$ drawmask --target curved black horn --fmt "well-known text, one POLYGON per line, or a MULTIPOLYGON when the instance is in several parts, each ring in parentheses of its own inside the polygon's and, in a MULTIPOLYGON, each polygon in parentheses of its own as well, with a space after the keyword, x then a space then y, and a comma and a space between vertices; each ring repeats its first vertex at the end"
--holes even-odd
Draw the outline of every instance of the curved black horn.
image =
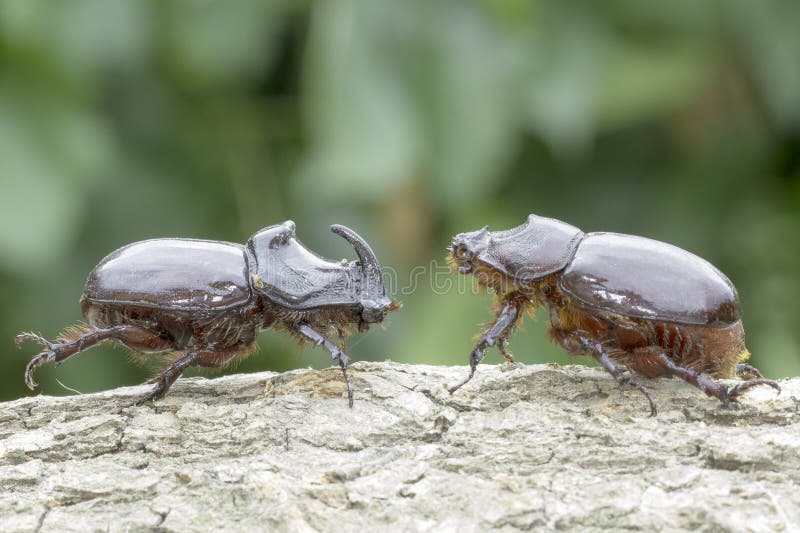
POLYGON ((352 244, 360 261, 365 277, 372 282, 382 283, 380 266, 374 253, 366 241, 350 228, 339 224, 335 224, 330 227, 332 232, 342 237, 352 244))

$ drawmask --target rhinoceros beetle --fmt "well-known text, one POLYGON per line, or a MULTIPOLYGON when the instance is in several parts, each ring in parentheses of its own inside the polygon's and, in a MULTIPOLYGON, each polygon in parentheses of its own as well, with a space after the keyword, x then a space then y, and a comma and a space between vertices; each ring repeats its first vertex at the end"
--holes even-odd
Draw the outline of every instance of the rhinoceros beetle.
POLYGON ((497 318, 484 330, 471 354, 469 376, 450 390, 451 394, 471 379, 489 347, 496 345, 507 360, 513 361, 506 344, 524 314, 542 306, 549 311, 548 337, 572 354, 592 355, 621 385, 627 383, 642 392, 650 403, 651 415, 656 415, 656 406, 647 388, 630 377, 617 363, 648 377, 678 376, 730 407, 746 389, 763 384, 781 390, 775 381, 765 379, 758 370, 744 363, 748 358, 737 292, 728 278, 706 260, 673 245, 637 236, 603 232, 584 234, 579 228, 554 219, 530 215, 525 223, 511 230, 490 232, 488 227, 454 236, 447 260, 460 273, 473 275, 478 285, 498 294, 497 318), (736 375, 755 377, 729 388, 715 380, 736 375))
POLYGON ((32 340, 46 348, 28 363, 25 374, 26 384, 32 389, 36 386, 32 374, 36 368, 47 362, 61 363, 70 357, 103 341, 114 341, 140 354, 181 352, 162 373, 149 381, 156 385, 136 405, 162 397, 185 369, 191 366, 222 367, 253 352, 259 331, 271 327, 285 329, 299 339, 323 346, 340 365, 347 387, 349 405, 353 406, 353 394, 348 372, 348 359, 342 348, 327 338, 328 332, 337 332, 342 341, 354 326, 363 333, 371 323, 381 323, 388 312, 401 306, 387 297, 378 260, 368 244, 352 230, 342 225, 333 225, 330 230, 352 243, 359 261, 328 261, 307 250, 295 237, 295 225, 291 220, 262 229, 251 237, 245 246, 227 242, 189 239, 155 239, 134 243, 114 251, 101 261, 89 275, 80 301, 86 324, 67 328, 54 343, 35 333, 22 333, 16 337, 17 346, 24 340, 32 340))

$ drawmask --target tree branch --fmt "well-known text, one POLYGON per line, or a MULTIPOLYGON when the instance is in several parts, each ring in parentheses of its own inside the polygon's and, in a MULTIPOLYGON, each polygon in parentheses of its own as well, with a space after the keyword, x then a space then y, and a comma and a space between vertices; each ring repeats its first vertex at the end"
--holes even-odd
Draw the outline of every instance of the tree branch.
POLYGON ((348 408, 340 369, 233 375, 216 379, 180 379, 163 401, 113 414, 117 408, 146 392, 147 387, 131 387, 102 393, 58 398, 38 396, 0 404, 0 531, 71 531, 161 528, 165 530, 322 530, 372 528, 415 530, 516 528, 597 530, 606 528, 752 530, 789 530, 800 526, 800 379, 782 380, 783 394, 760 387, 744 396, 741 410, 723 410, 718 402, 679 380, 644 380, 658 405, 660 416, 650 419, 647 401, 637 390, 622 389, 601 370, 577 366, 481 365, 475 379, 451 397, 445 389, 464 378, 468 368, 384 363, 353 363, 354 409, 348 408))

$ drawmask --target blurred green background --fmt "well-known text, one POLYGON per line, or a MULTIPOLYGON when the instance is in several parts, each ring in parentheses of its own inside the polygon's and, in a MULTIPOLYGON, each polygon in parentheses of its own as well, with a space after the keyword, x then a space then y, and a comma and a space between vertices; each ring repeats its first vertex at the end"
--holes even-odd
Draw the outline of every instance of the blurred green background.
MULTIPOLYGON (((513 0, 455 1, 241 1, 1 0, 0 9, 0 400, 26 395, 22 372, 35 347, 13 348, 13 335, 32 328, 49 337, 81 318, 78 301, 87 273, 105 254, 128 242, 165 235, 243 241, 260 227, 292 218, 305 245, 330 258, 353 257, 353 251, 327 228, 333 222, 351 225, 372 244, 382 262, 407 279, 415 267, 440 260, 452 234, 490 224, 495 230, 519 225, 530 212, 566 220, 588 231, 605 230, 637 234, 671 242, 711 260, 737 284, 753 362, 771 377, 800 374, 800 3, 773 1, 586 2, 513 0)), ((491 298, 450 291, 439 295, 425 281, 411 294, 398 295, 406 307, 391 316, 389 327, 353 337, 348 346, 353 358, 419 363, 466 364, 478 323, 487 319, 491 298)), ((36 374, 44 394, 69 394, 56 380, 84 393, 142 381, 150 372, 129 362, 122 349, 101 348, 36 374)), ((300 349, 284 334, 262 333, 262 350, 240 366, 240 371, 329 366, 329 357, 317 348, 300 349)), ((546 343, 543 314, 514 337, 512 350, 523 362, 570 361, 559 349, 546 343)), ((493 351, 486 362, 502 361, 493 351)))

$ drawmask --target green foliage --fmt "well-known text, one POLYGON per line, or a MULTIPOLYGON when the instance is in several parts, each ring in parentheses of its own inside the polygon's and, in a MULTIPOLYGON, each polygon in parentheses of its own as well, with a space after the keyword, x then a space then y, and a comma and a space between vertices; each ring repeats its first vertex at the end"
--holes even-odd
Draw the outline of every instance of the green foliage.
MULTIPOLYGON (((800 254, 797 237, 800 226, 800 38, 795 28, 800 8, 793 2, 574 2, 510 0, 385 2, 370 0, 192 2, 81 0, 66 2, 11 0, 0 3, 0 255, 2 400, 25 394, 21 373, 28 356, 15 351, 10 340, 17 331, 34 328, 49 336, 81 317, 77 302, 86 274, 101 257, 124 243, 157 236, 184 236, 242 241, 260 227, 292 217, 305 243, 334 258, 352 253, 326 229, 333 221, 353 225, 373 243, 382 262, 395 268, 404 287, 416 267, 438 260, 451 235, 487 224, 499 229, 519 224, 531 212, 568 220, 587 231, 606 230, 640 234, 678 244, 716 263, 739 287, 753 362, 773 377, 800 373, 800 254)), ((437 295, 424 275, 413 293, 398 295, 406 307, 391 318, 390 328, 351 339, 353 357, 463 365, 491 298, 452 291, 437 295)), ((103 348, 62 366, 56 375, 67 385, 86 391, 139 382, 146 373, 129 365, 119 350, 103 348)), ((328 365, 325 354, 298 348, 282 334, 264 334, 261 352, 243 364, 244 370, 328 365)), ((544 339, 544 317, 514 337, 514 351, 522 362, 568 361, 544 339)), ((40 373, 44 392, 61 394, 51 368, 40 373)))

